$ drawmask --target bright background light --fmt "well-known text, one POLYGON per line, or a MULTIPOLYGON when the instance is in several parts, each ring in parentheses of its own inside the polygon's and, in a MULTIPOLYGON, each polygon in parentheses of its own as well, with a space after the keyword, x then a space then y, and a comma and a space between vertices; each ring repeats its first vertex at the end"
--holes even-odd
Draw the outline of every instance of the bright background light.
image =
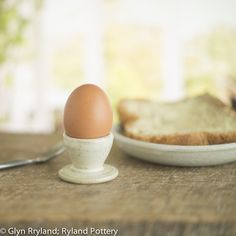
MULTIPOLYGON (((123 98, 132 97, 143 97, 158 100, 172 101, 187 96, 193 96, 207 91, 225 100, 229 97, 227 85, 234 85, 236 78, 236 20, 235 15, 236 1, 230 0, 221 1, 217 0, 180 0, 176 1, 170 0, 113 0, 109 1, 105 0, 53 0, 17 1, 11 0, 3 9, 15 8, 19 14, 18 18, 13 13, 12 18, 18 23, 21 17, 28 17, 28 24, 21 33, 22 42, 12 46, 0 64, 0 130, 15 132, 53 132, 62 130, 62 116, 64 103, 72 90, 83 83, 89 82, 97 84, 104 88, 110 97, 114 110, 118 101, 123 98)), ((5 37, 0 17, 0 37, 5 37)), ((8 23, 9 29, 14 29, 14 24, 8 23)))

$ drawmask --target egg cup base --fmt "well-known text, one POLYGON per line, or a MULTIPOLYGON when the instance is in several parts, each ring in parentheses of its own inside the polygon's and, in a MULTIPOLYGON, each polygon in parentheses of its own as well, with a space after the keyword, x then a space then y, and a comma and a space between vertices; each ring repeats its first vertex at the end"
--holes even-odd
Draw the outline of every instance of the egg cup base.
POLYGON ((114 167, 110 165, 106 164, 104 164, 103 169, 98 171, 87 171, 82 169, 78 169, 71 164, 62 168, 59 172, 59 177, 63 180, 67 182, 78 184, 91 184, 102 183, 110 181, 114 179, 118 176, 118 170, 114 167))

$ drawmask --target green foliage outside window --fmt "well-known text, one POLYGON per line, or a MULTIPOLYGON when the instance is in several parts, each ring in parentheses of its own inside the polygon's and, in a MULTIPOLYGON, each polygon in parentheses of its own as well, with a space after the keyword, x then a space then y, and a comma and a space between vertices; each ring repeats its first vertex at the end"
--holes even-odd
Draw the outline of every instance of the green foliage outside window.
POLYGON ((228 82, 236 84, 236 29, 231 28, 227 27, 219 27, 203 35, 199 36, 190 42, 189 43, 186 51, 185 70, 186 86, 187 94, 192 96, 201 93, 205 92, 209 92, 218 96, 222 96, 226 91, 228 82))

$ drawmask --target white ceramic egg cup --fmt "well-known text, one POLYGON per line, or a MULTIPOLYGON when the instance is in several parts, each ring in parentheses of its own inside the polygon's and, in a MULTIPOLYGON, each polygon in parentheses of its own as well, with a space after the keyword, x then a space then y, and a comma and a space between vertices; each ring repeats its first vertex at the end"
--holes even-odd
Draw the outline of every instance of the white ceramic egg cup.
POLYGON ((69 182, 80 184, 90 184, 101 183, 109 181, 117 177, 118 175, 118 170, 114 167, 110 165, 104 164, 105 161, 111 149, 113 141, 113 134, 111 133, 104 137, 93 139, 79 139, 70 137, 65 134, 63 135, 65 148, 71 160, 72 164, 66 166, 59 171, 59 177, 63 180, 69 182))

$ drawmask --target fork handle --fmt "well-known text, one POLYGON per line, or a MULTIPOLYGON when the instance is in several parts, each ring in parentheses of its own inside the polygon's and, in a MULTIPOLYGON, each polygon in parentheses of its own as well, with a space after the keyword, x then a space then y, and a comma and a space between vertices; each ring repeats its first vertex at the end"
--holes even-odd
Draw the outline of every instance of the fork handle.
POLYGON ((34 161, 32 160, 13 160, 15 161, 11 161, 4 163, 0 164, 0 170, 10 168, 22 166, 34 163, 34 161))

